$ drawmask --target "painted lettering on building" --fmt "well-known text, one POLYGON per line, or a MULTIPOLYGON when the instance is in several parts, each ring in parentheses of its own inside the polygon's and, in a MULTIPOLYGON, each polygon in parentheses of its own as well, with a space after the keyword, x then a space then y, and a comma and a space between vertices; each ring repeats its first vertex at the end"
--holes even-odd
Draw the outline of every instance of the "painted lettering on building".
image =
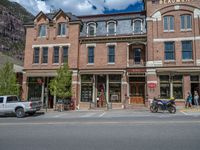
POLYGON ((160 0, 159 3, 162 4, 169 4, 180 3, 189 2, 193 2, 195 0, 160 0))

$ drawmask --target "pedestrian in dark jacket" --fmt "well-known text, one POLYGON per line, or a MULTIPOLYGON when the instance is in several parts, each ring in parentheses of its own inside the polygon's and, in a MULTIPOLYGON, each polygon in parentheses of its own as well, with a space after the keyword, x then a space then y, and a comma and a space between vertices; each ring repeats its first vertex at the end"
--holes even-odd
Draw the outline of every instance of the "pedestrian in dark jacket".
POLYGON ((193 107, 192 106, 192 96, 190 92, 188 92, 188 93, 185 104, 185 108, 193 107))

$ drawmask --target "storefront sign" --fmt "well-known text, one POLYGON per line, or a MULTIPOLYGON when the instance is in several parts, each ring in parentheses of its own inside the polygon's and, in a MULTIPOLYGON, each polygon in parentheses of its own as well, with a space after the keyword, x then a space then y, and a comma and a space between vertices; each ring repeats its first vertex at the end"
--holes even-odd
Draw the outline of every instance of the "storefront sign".
POLYGON ((157 81, 148 81, 147 84, 148 88, 152 88, 150 89, 156 88, 157 84, 157 81))
POLYGON ((162 4, 172 4, 177 3, 190 2, 195 1, 193 0, 160 0, 159 3, 162 4))

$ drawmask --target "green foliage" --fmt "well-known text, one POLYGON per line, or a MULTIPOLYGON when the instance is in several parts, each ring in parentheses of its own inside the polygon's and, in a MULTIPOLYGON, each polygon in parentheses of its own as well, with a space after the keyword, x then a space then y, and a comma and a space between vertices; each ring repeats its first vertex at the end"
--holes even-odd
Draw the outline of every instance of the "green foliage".
POLYGON ((2 67, 4 68, 0 69, 0 95, 19 95, 19 84, 17 84, 16 74, 14 73, 13 68, 13 64, 8 62, 2 67))
POLYGON ((70 70, 69 69, 67 64, 65 64, 57 70, 57 76, 53 79, 50 81, 50 85, 49 87, 51 94, 60 98, 65 99, 63 98, 68 98, 72 96, 71 86, 72 78, 72 74, 70 70))

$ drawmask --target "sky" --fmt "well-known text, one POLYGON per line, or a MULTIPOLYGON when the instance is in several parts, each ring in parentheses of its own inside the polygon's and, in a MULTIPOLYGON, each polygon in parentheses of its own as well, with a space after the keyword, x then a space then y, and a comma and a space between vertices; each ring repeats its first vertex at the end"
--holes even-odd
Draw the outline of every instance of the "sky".
POLYGON ((9 1, 14 1, 19 3, 20 4, 30 12, 34 15, 36 15, 41 11, 45 12, 43 13, 48 13, 54 11, 52 10, 57 10, 61 9, 65 11, 66 12, 72 12, 73 14, 78 16, 83 15, 103 14, 113 13, 120 12, 124 12, 139 11, 143 10, 143 5, 142 0, 11 0, 9 1))

